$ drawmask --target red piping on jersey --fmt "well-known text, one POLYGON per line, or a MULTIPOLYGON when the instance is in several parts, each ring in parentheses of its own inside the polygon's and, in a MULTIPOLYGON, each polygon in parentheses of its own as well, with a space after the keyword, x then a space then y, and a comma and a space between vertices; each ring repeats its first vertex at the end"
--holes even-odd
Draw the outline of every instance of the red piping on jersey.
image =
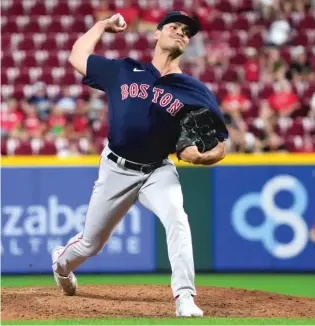
MULTIPOLYGON (((80 242, 81 239, 82 241, 83 236, 82 234, 82 236, 73 242, 69 244, 64 248, 63 252, 59 255, 57 259, 59 259, 65 252, 68 247, 78 242, 80 242)), ((57 262, 56 260, 54 263, 53 261, 53 265, 57 262)))

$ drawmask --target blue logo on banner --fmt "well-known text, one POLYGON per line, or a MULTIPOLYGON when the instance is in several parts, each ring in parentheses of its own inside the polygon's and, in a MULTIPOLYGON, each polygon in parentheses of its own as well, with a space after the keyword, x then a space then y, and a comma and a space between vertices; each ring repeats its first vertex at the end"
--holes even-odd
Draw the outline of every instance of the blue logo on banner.
MULTIPOLYGON (((51 272, 51 250, 58 245, 65 245, 68 240, 84 229, 85 216, 94 181, 97 176, 97 168, 72 168, 18 168, 14 169, 6 168, 2 170, 2 239, 1 244, 2 266, 2 273, 28 273, 51 272)), ((151 271, 155 269, 154 228, 155 216, 138 203, 132 206, 124 218, 117 226, 110 239, 102 252, 83 263, 77 270, 81 272, 96 272, 151 271)))
POLYGON ((314 167, 308 166, 295 167, 291 166, 262 166, 240 167, 215 167, 214 172, 214 210, 213 214, 214 234, 214 267, 218 270, 279 270, 298 271, 315 270, 315 247, 311 229, 315 222, 315 196, 314 167))
POLYGON ((307 206, 307 193, 303 185, 295 178, 289 175, 279 175, 269 180, 263 187, 260 193, 249 193, 242 196, 235 204, 232 209, 232 224, 238 234, 245 239, 252 241, 261 241, 268 252, 275 257, 281 259, 285 259, 294 257, 301 253, 305 247, 308 241, 308 229, 306 223, 302 217, 307 206), (282 224, 287 225, 293 230, 293 239, 288 243, 284 244, 277 241, 274 236, 275 229, 282 224), (258 226, 253 226, 248 223, 246 217, 248 210, 253 207, 257 207, 264 212, 265 218, 264 222, 258 226), (293 195, 294 200, 291 207, 284 209, 276 206, 275 199, 277 193, 284 190, 290 191, 293 195))

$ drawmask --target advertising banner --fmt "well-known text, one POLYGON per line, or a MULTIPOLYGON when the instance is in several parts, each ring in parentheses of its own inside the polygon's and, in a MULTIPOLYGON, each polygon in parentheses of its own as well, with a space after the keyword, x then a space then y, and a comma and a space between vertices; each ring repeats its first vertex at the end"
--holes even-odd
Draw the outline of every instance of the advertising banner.
MULTIPOLYGON (((2 273, 42 273, 51 272, 51 250, 58 245, 65 245, 70 238, 83 230, 86 212, 93 187, 98 171, 97 167, 32 167, 24 168, 2 168, 2 183, 1 222, 2 230, 1 239, 2 273)), ((153 214, 137 203, 128 212, 116 229, 108 243, 100 254, 89 259, 78 268, 78 272, 140 272, 153 271, 155 267, 155 218, 153 214)))
POLYGON ((214 270, 219 271, 247 270, 264 271, 315 271, 315 237, 313 228, 315 221, 315 166, 235 166, 217 167, 213 169, 213 226, 214 270))

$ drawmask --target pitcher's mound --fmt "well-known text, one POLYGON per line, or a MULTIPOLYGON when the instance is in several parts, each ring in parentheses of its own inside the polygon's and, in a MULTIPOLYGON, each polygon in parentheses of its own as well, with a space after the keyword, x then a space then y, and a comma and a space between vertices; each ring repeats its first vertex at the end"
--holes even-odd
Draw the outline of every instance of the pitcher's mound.
MULTIPOLYGON (((79 287, 77 295, 72 297, 64 296, 58 287, 11 287, 2 289, 2 320, 30 320, 89 318, 118 317, 122 318, 143 317, 175 317, 175 306, 169 286, 161 285, 83 285, 79 287)), ((222 317, 269 317, 298 318, 315 317, 315 299, 291 296, 241 289, 209 287, 197 287, 198 295, 195 302, 204 310, 205 316, 222 317)))

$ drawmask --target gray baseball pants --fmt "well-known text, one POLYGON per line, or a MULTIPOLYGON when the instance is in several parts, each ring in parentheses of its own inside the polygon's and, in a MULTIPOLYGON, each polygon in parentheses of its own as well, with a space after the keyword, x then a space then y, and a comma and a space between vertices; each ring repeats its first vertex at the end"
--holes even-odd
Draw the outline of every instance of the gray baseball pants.
POLYGON ((135 202, 139 200, 142 205, 154 213, 160 220, 165 228, 169 259, 172 271, 171 286, 174 297, 188 290, 192 295, 196 294, 194 283, 195 276, 191 235, 188 219, 183 207, 183 199, 181 187, 175 165, 170 159, 165 159, 162 166, 148 174, 124 168, 124 159, 122 158, 116 163, 106 157, 110 152, 108 145, 102 152, 98 178, 94 186, 87 212, 84 230, 68 241, 67 245, 53 266, 54 272, 66 276, 86 260, 100 252, 108 240, 115 227, 135 202))

